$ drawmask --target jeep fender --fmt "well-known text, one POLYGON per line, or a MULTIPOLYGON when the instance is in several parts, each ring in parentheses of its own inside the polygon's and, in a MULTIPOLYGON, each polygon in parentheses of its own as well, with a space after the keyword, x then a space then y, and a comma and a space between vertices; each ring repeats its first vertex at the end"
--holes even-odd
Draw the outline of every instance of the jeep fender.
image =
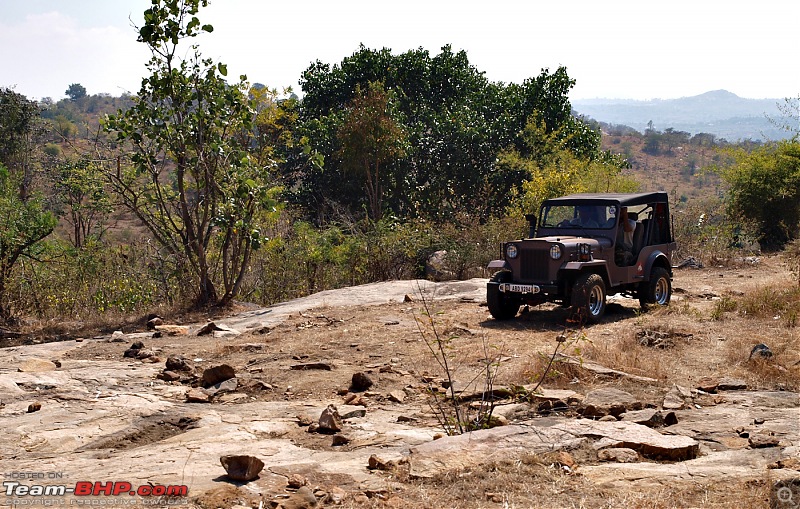
POLYGON ((487 268, 491 270, 511 270, 511 267, 506 260, 501 259, 499 260, 491 260, 488 265, 487 268))
POLYGON ((654 265, 662 266, 668 270, 670 277, 673 275, 671 265, 666 254, 661 251, 655 251, 649 255, 649 256, 645 262, 643 275, 645 281, 649 281, 654 265))
POLYGON ((592 260, 594 261, 586 262, 571 261, 562 265, 561 271, 569 271, 574 273, 569 279, 571 280, 577 278, 580 274, 589 272, 591 273, 595 273, 601 276, 608 287, 609 281, 607 262, 603 260, 592 260))

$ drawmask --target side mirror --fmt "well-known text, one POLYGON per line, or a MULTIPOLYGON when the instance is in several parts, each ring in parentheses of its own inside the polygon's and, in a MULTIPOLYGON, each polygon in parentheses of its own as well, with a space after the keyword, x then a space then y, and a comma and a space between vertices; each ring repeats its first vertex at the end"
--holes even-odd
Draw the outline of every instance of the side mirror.
POLYGON ((529 234, 528 238, 533 238, 535 237, 535 233, 537 220, 537 216, 534 214, 526 214, 525 217, 529 224, 529 234))

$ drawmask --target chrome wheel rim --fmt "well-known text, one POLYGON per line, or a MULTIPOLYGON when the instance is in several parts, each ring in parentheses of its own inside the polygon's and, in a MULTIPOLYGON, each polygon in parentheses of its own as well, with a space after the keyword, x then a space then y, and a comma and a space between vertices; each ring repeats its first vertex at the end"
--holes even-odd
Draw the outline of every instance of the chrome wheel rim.
POLYGON ((654 292, 655 302, 660 305, 666 305, 669 294, 669 286, 668 282, 665 278, 661 277, 656 283, 654 292))
POLYGON ((602 310, 603 304, 603 291, 600 286, 596 285, 592 287, 591 292, 589 296, 589 304, 588 308, 592 316, 598 316, 602 310))

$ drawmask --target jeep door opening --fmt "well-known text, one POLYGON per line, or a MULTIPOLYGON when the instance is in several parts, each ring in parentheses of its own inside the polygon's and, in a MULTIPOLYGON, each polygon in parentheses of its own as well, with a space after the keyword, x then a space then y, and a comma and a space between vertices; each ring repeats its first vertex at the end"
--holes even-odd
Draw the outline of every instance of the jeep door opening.
POLYGON ((605 313, 607 295, 620 294, 638 299, 642 307, 669 304, 672 291, 672 255, 676 248, 672 230, 667 192, 658 192, 623 194, 575 194, 544 201, 538 216, 528 215, 530 229, 528 238, 501 243, 501 258, 490 262, 487 268, 494 272, 487 285, 487 302, 492 317, 502 320, 514 318, 522 304, 535 305, 552 302, 571 307, 575 319, 581 323, 597 323, 605 313), (627 233, 621 224, 625 214, 630 221, 627 233))

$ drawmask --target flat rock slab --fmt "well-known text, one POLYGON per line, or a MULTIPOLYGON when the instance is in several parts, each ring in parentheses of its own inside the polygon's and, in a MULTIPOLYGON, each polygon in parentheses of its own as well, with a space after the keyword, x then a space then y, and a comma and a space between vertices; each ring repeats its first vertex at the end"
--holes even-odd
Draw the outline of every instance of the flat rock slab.
POLYGON ((510 457, 522 452, 533 454, 573 448, 590 439, 601 439, 605 446, 632 448, 644 457, 679 461, 697 457, 700 443, 686 436, 663 435, 645 426, 626 422, 602 422, 585 419, 548 418, 533 420, 518 424, 485 430, 476 431, 462 435, 442 438, 438 440, 412 447, 410 457, 411 475, 415 477, 429 477, 447 470, 472 466, 510 457))

